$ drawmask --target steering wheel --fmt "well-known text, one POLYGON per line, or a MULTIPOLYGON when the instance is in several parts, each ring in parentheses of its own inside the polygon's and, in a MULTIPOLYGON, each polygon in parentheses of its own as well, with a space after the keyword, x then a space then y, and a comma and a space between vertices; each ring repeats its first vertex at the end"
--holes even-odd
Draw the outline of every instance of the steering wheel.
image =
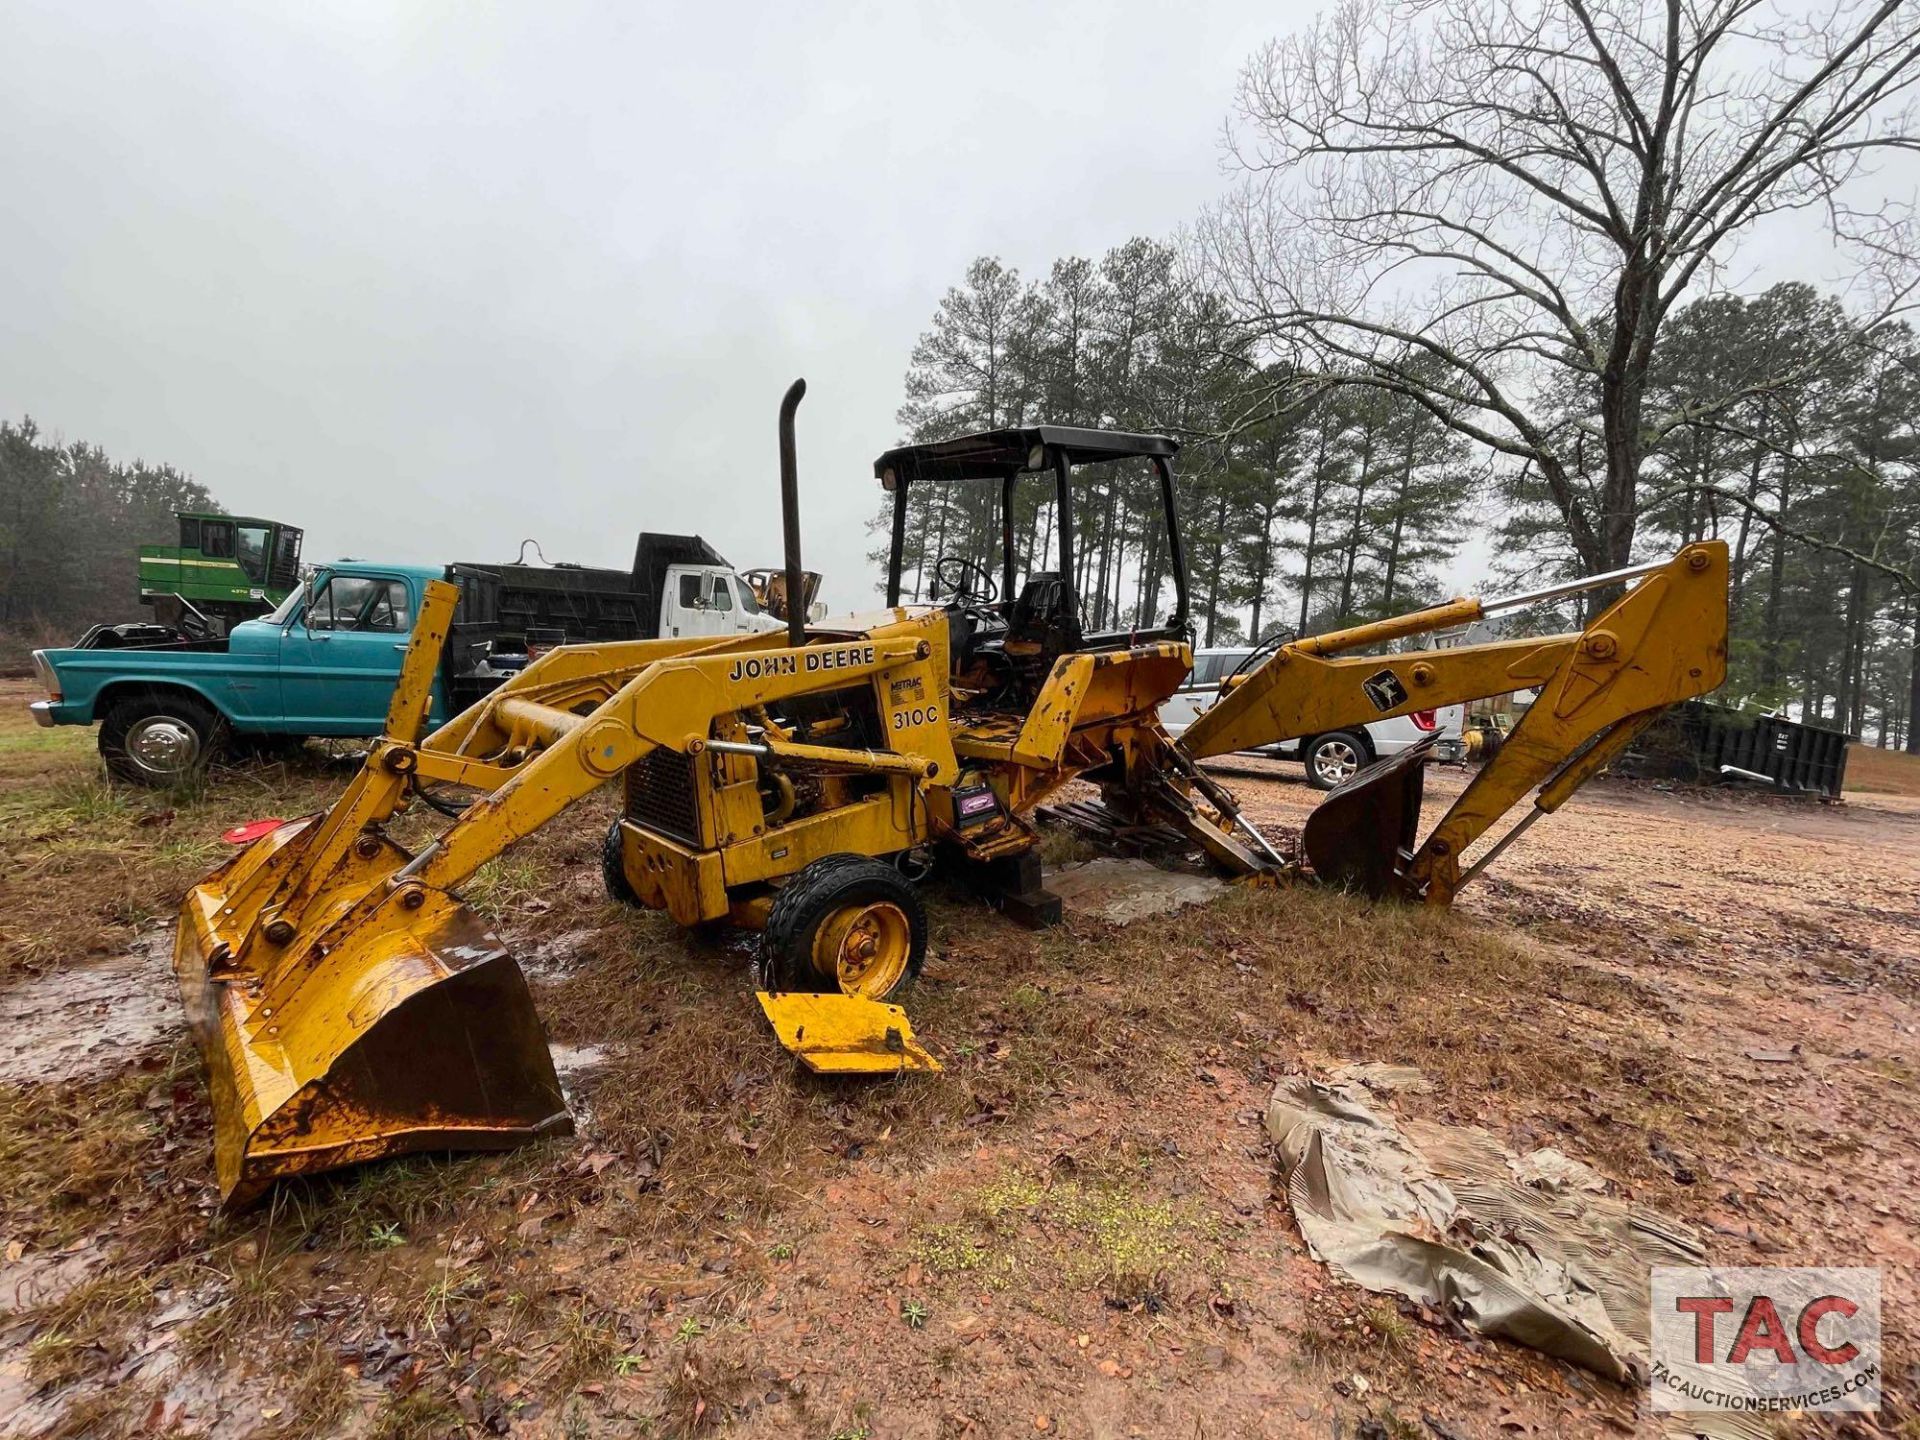
POLYGON ((935 586, 959 601, 989 604, 998 599, 998 587, 985 567, 963 556, 948 554, 938 558, 933 566, 932 575, 935 586), (976 581, 979 588, 973 588, 976 581))

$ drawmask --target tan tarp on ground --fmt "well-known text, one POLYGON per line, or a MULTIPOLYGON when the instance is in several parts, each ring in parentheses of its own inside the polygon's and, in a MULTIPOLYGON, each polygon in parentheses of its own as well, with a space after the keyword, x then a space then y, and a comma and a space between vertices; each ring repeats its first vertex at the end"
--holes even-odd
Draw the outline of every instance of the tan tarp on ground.
POLYGON ((1624 1382, 1644 1382, 1647 1361, 1650 1266, 1705 1263, 1698 1239, 1685 1225, 1614 1197, 1604 1177, 1553 1148, 1513 1156, 1483 1130, 1379 1116, 1376 1096, 1423 1082, 1416 1071, 1369 1065, 1338 1070, 1327 1083, 1291 1076, 1277 1086, 1266 1116, 1292 1210, 1313 1255, 1339 1275, 1370 1290, 1398 1294, 1452 1314, 1481 1334, 1502 1336, 1624 1382))

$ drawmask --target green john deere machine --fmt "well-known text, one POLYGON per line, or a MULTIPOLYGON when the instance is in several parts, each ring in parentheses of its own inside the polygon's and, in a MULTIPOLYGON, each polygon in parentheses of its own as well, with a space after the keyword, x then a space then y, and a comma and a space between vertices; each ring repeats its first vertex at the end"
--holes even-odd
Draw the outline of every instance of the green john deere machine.
POLYGON ((211 628, 222 632, 241 621, 269 613, 299 584, 302 530, 278 521, 214 513, 178 512, 179 544, 141 546, 139 553, 139 587, 141 603, 152 607, 156 623, 187 635, 211 628))

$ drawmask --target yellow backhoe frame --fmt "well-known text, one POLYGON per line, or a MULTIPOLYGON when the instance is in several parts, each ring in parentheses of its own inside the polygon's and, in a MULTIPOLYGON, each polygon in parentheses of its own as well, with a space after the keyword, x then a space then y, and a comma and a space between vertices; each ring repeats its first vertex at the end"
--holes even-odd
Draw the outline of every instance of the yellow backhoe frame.
MULTIPOLYGON (((1163 639, 1070 651, 1051 661, 1023 712, 956 702, 945 611, 908 605, 810 628, 796 614, 785 633, 621 643, 552 649, 474 706, 423 738, 432 682, 458 592, 429 584, 383 733, 339 801, 325 813, 290 822, 235 856, 194 889, 184 904, 174 960, 193 1029, 213 1080, 218 1178, 230 1203, 243 1203, 274 1178, 417 1148, 498 1148, 571 1126, 525 981, 501 942, 460 899, 459 889, 483 864, 614 778, 626 785, 615 864, 630 897, 688 924, 720 920, 765 927, 786 883, 852 857, 896 857, 936 843, 985 876, 1011 913, 1051 918, 1039 880, 1034 809, 1077 777, 1092 780, 1118 815, 1177 828, 1232 874, 1268 877, 1295 872, 1196 759, 1470 698, 1535 687, 1541 697, 1421 848, 1413 850, 1404 761, 1395 787, 1367 777, 1328 798, 1304 837, 1318 868, 1333 873, 1370 817, 1391 812, 1386 859, 1359 878, 1374 888, 1445 904, 1463 880, 1459 857, 1507 807, 1543 781, 1536 814, 1554 808, 1664 705, 1714 688, 1725 673, 1726 547, 1711 541, 1612 581, 1638 583, 1580 634, 1392 655, 1349 654, 1483 616, 1497 603, 1464 601, 1290 645, 1229 689, 1176 745, 1156 713, 1191 672, 1191 646, 1163 639), (415 855, 388 836, 386 823, 438 784, 484 791, 415 855), (991 793, 991 818, 969 822, 956 798, 991 793), (656 822, 646 804, 666 794, 679 807, 674 828, 656 822)), ((781 1041, 819 1071, 893 1074, 938 1066, 884 994, 763 992, 759 999, 781 1041)), ((798 386, 781 413, 789 572, 799 570, 790 427, 798 386)), ((846 923, 820 932, 851 944, 846 923)))

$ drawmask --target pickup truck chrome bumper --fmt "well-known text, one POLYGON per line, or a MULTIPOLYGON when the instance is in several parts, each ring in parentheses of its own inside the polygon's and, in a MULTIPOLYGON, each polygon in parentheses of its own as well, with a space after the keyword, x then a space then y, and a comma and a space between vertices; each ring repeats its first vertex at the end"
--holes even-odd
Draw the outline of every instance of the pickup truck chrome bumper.
POLYGON ((42 727, 52 727, 56 724, 53 712, 55 702, 47 700, 37 700, 29 703, 28 708, 36 723, 42 727))

